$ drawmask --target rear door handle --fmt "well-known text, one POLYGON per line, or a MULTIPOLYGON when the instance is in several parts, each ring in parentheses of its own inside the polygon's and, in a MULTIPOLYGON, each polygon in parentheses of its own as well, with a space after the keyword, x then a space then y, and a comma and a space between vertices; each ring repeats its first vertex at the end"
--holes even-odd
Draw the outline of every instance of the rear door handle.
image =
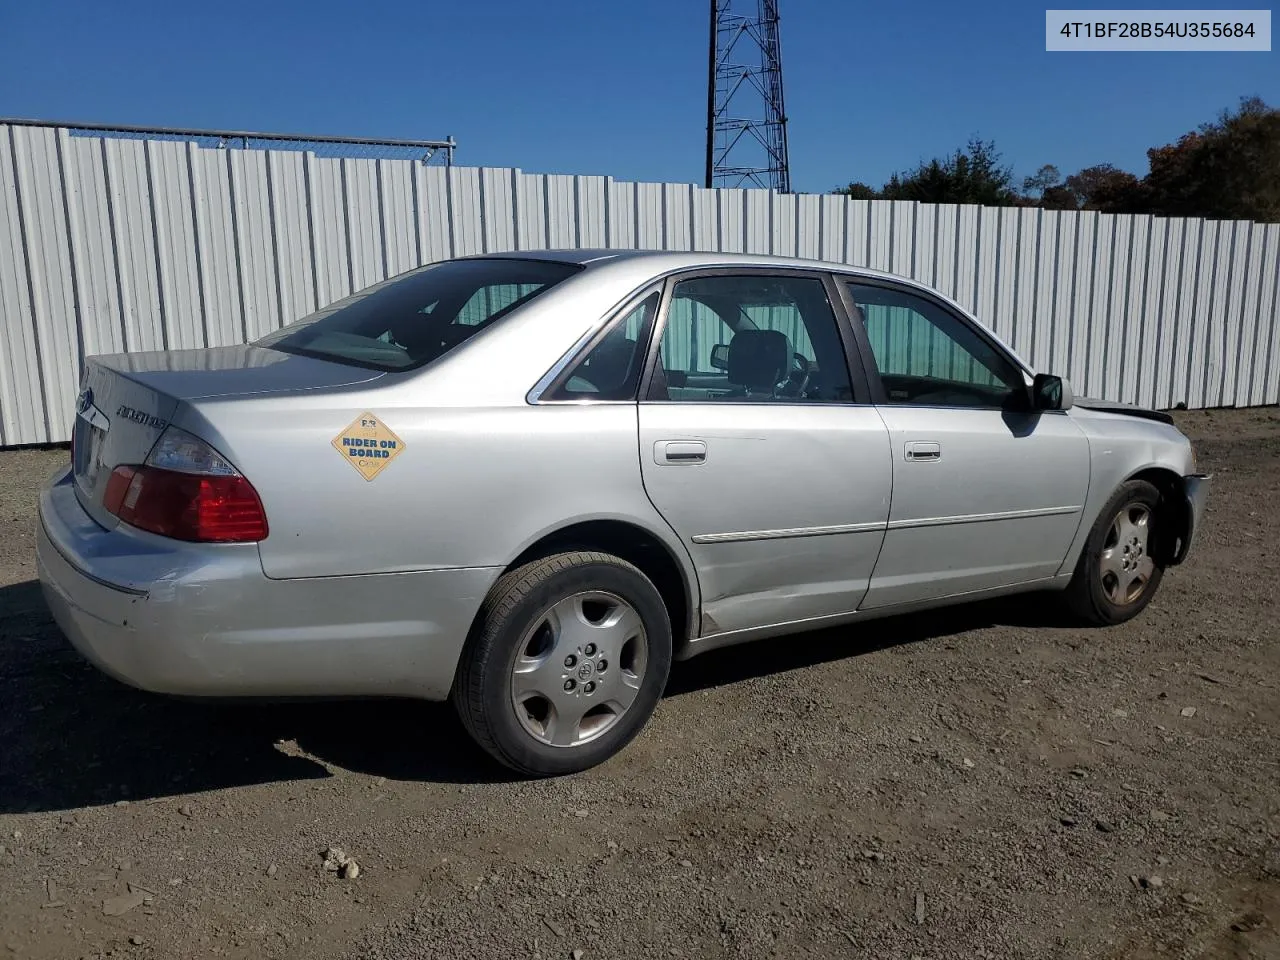
POLYGON ((936 461, 941 459, 940 442, 912 441, 905 444, 905 459, 909 461, 936 461))
POLYGON ((705 442, 699 441, 679 441, 670 440, 656 442, 654 446, 654 459, 657 464, 675 465, 696 464, 705 462, 707 457, 707 447, 705 442))

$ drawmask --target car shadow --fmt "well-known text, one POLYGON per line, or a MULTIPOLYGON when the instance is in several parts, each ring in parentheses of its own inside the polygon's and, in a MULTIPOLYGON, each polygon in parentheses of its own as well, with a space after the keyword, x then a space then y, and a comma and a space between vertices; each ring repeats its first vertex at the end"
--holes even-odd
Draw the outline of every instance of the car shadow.
MULTIPOLYGON (((514 777, 475 748, 447 704, 404 701, 211 702, 174 699, 138 691, 106 677, 79 657, 49 617, 36 581, 0 587, 0 813, 55 811, 265 783, 325 778, 336 769, 399 780, 463 784, 504 781, 514 777)), ((805 634, 805 643, 756 643, 714 651, 674 666, 665 695, 669 697, 834 660, 882 648, 953 635, 995 623, 1053 626, 1043 604, 1011 600, 869 622, 855 631, 848 627, 805 634)))
POLYGON ((737 682, 808 667, 889 648, 950 637, 993 626, 1011 626, 1035 629, 1080 627, 1053 598, 1046 604, 1044 594, 1023 594, 920 612, 873 619, 853 624, 792 635, 791 642, 761 641, 715 649, 675 665, 664 695, 668 698, 737 682))

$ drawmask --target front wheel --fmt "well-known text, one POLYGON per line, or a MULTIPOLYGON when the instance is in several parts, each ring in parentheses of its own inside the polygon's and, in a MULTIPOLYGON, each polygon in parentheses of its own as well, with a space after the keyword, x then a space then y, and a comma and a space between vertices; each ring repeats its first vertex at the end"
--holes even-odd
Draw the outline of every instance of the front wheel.
POLYGON ((1152 599, 1162 579, 1164 568, 1159 551, 1160 492, 1147 481, 1135 480, 1122 484, 1100 514, 1088 536, 1067 591, 1067 601, 1072 611, 1086 621, 1101 625, 1119 624, 1137 615, 1152 599))
POLYGON ((590 768, 618 752, 637 735, 653 711, 665 685, 672 658, 671 626, 661 594, 641 570, 613 555, 573 551, 538 560, 505 574, 491 590, 461 661, 451 698, 465 728, 481 747, 510 769, 532 776, 562 775, 590 768))

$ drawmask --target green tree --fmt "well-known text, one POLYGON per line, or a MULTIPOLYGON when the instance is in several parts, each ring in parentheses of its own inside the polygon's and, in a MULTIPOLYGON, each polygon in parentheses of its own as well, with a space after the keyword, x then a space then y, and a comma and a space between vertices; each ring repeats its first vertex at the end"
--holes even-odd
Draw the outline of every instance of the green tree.
POLYGON ((1036 173, 1023 179, 1023 191, 1037 199, 1043 200, 1047 192, 1060 184, 1062 179, 1059 169, 1051 164, 1045 164, 1036 173))
POLYGON ((994 142, 975 138, 948 157, 928 160, 907 173, 895 173, 885 185, 881 195, 886 199, 912 200, 931 203, 964 203, 997 206, 1014 204, 1019 198, 1012 186, 1013 178, 1012 169, 1002 163, 994 142))
POLYGON ((839 195, 843 195, 853 199, 868 200, 881 199, 881 193, 874 188, 864 183, 855 181, 850 183, 844 187, 838 188, 833 192, 839 195))

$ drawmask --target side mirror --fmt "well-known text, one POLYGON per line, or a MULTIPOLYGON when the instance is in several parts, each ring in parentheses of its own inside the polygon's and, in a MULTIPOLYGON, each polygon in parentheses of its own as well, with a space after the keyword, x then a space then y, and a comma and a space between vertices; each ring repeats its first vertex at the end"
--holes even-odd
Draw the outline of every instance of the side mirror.
POLYGON ((1073 403, 1073 395, 1069 384, 1065 379, 1049 374, 1036 374, 1031 390, 1032 398, 1032 409, 1037 410, 1069 410, 1073 403))
POLYGON ((729 345, 725 344, 718 344, 712 347, 710 358, 710 364, 715 369, 723 371, 727 371, 729 364, 729 345))

